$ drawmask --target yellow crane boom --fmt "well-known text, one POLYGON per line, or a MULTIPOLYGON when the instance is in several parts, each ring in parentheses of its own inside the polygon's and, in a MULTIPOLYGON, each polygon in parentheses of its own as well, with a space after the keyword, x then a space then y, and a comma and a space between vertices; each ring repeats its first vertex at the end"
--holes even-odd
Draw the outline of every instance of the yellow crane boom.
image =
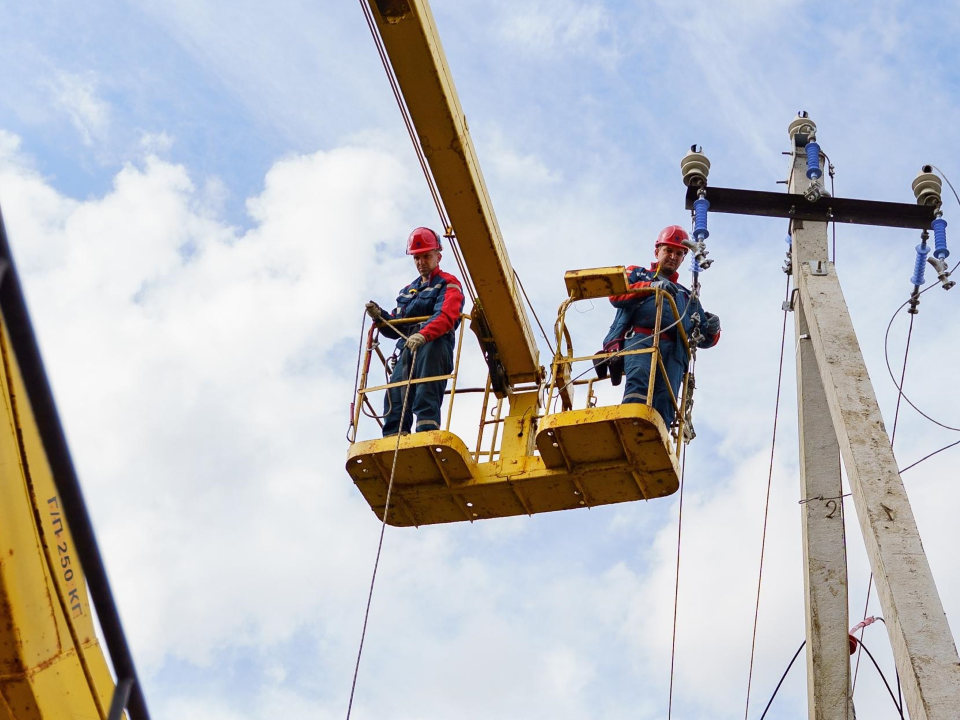
POLYGON ((478 334, 485 351, 492 345, 505 373, 507 387, 539 381, 542 375, 536 343, 479 165, 464 116, 429 5, 423 0, 368 0, 378 30, 409 111, 478 296, 479 306, 473 313, 479 328, 488 327, 492 343, 485 341, 483 329, 478 334))
POLYGON ((0 720, 58 720, 65 718, 120 720, 128 709, 131 720, 150 720, 89 517, 43 365, 0 213, 0 720), (116 687, 94 629, 94 610, 118 681, 116 687))
MULTIPOLYGON (((681 396, 675 435, 652 406, 652 388, 645 403, 596 408, 593 381, 572 373, 573 362, 608 361, 608 354, 576 357, 565 321, 566 310, 574 301, 629 292, 624 267, 575 271, 566 277, 568 297, 561 306, 555 328, 558 344, 547 384, 517 278, 510 263, 427 0, 363 0, 364 9, 392 79, 426 162, 432 192, 435 185, 458 243, 477 296, 470 326, 479 339, 490 372, 483 396, 476 446, 472 452, 450 429, 459 357, 458 348, 452 374, 431 378, 442 382, 453 378, 446 428, 399 437, 356 441, 355 431, 361 415, 371 411, 368 393, 388 390, 399 383, 367 387, 369 361, 375 352, 386 365, 371 329, 351 417, 352 436, 346 469, 376 514, 391 525, 419 525, 529 514, 662 497, 677 491, 679 447, 685 430, 686 377, 671 393, 681 396), (573 408, 574 385, 587 385, 587 408, 573 408), (486 427, 493 426, 488 450, 483 444, 486 427), (562 409, 554 413, 550 400, 555 393, 562 409), (505 396, 510 400, 507 413, 500 412, 505 396), (491 392, 498 396, 494 407, 488 404, 491 392)), ((669 295, 658 290, 653 346, 629 352, 652 355, 650 389, 658 376, 667 382, 658 344, 663 308, 680 317, 669 295)), ((687 346, 682 326, 678 332, 687 346)))
POLYGON ((76 717, 105 718, 115 687, 95 634, 85 579, 78 558, 76 544, 66 524, 65 515, 18 366, 13 356, 6 321, 0 321, 0 516, 0 720, 39 720, 76 717))

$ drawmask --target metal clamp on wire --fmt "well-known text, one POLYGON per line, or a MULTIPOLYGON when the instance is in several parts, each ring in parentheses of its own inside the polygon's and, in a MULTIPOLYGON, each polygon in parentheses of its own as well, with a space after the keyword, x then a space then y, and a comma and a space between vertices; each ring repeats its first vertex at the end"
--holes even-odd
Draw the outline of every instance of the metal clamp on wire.
POLYGON ((687 388, 685 402, 683 430, 683 443, 688 444, 697 436, 692 421, 692 411, 694 403, 694 392, 696 385, 694 373, 690 372, 688 376, 687 388))
POLYGON ((701 323, 701 317, 699 313, 693 313, 691 316, 692 326, 693 326, 688 339, 691 349, 691 353, 694 354, 697 349, 705 338, 700 329, 701 323))

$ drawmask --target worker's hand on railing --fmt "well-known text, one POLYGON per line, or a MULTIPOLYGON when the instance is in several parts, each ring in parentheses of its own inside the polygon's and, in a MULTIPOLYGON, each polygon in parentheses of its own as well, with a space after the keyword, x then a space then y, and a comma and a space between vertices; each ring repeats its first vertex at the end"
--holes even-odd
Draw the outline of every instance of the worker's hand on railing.
POLYGON ((420 332, 410 335, 406 342, 406 346, 410 351, 414 351, 418 349, 426 343, 426 339, 420 332))
POLYGON ((651 288, 662 290, 675 297, 678 291, 678 287, 672 281, 661 279, 650 283, 651 288))
POLYGON ((382 319, 384 313, 382 308, 375 302, 371 300, 365 304, 366 312, 374 321, 378 321, 382 319))

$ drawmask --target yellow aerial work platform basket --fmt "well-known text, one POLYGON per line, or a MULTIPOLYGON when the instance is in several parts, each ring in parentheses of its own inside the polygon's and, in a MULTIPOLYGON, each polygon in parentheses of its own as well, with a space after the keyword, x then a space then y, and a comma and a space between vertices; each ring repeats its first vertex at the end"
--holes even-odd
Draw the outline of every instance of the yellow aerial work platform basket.
MULTIPOLYGON (((688 388, 685 376, 673 433, 651 405, 654 386, 651 382, 646 403, 597 407, 594 386, 598 378, 582 379, 571 375, 572 364, 610 357, 610 352, 575 358, 565 322, 566 309, 577 300, 628 292, 623 267, 566 273, 569 297, 561 306, 556 326, 558 345, 549 382, 511 398, 510 415, 502 416, 503 401, 492 396, 489 376, 485 388, 457 389, 464 325, 461 324, 452 374, 420 380, 451 380, 445 430, 357 441, 354 435, 362 413, 377 417, 368 395, 405 382, 367 387, 370 362, 375 355, 387 363, 377 344, 375 328, 370 329, 352 415, 351 442, 345 467, 375 514, 383 520, 390 475, 394 473, 387 523, 396 526, 413 526, 540 513, 663 497, 678 490, 679 438, 683 437, 688 388), (482 392, 481 420, 476 445, 472 450, 450 429, 454 399, 466 392, 482 392), (587 386, 587 408, 573 409, 573 387, 587 386), (485 427, 493 425, 492 438, 484 442, 485 427), (559 402, 561 411, 543 412, 559 402), (544 394, 548 400, 541 408, 539 400, 544 394)), ((662 303, 668 302, 676 316, 677 310, 669 294, 647 289, 658 296, 658 318, 653 347, 629 352, 654 354, 657 382, 667 382, 658 344, 662 303)), ((687 342, 681 326, 677 335, 687 342)))

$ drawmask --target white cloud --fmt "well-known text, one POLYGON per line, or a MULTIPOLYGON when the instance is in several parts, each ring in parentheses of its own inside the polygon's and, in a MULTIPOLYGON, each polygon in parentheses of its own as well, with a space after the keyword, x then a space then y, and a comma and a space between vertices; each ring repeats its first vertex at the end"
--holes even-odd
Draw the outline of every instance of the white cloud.
MULTIPOLYGON (((201 711, 214 717, 267 717, 276 707, 309 707, 321 716, 341 714, 350 680, 378 525, 342 471, 344 426, 360 307, 367 297, 387 298, 410 277, 401 251, 378 256, 373 248, 402 244, 403 228, 420 223, 416 176, 390 152, 353 147, 285 158, 267 172, 262 192, 247 202, 254 226, 245 232, 220 221, 204 187, 186 168, 149 156, 122 168, 108 194, 80 202, 58 195, 18 152, 16 139, 5 134, 0 193, 40 337, 130 635, 158 704, 170 718, 201 711), (249 707, 187 689, 175 698, 163 679, 172 665, 219 675, 225 658, 239 655, 263 664, 265 679, 248 679, 249 707), (306 657, 316 674, 305 681, 296 668, 306 657), (294 640, 309 648, 277 658, 294 640)), ((585 717, 602 707, 602 717, 661 717, 666 700, 675 554, 675 502, 667 501, 471 526, 388 532, 359 684, 357 717, 585 717)), ((684 525, 675 708, 736 718, 745 685, 780 324, 782 242, 739 244, 739 265, 717 239, 718 270, 703 279, 712 307, 724 318, 724 341, 702 357, 697 419, 704 437, 691 447, 684 525), (765 301, 764 307, 741 302, 744 284, 765 301)), ((788 361, 754 685, 754 704, 762 701, 803 633, 796 518, 796 470, 788 361)), ((917 511, 948 608, 956 608, 957 582, 944 549, 942 497, 955 491, 945 483, 917 489, 917 511)), ((854 313, 870 321, 864 342, 875 364, 875 324, 886 323, 871 285, 880 276, 894 295, 900 281, 879 271, 885 259, 874 255, 849 284, 854 313)), ((587 195, 553 218, 557 256, 581 237, 562 225, 567 217, 588 231, 603 222, 608 208, 587 195)), ((608 313, 600 306, 583 316, 583 336, 598 340, 608 313)), ((555 299, 554 280, 542 271, 527 281, 535 294, 555 299)), ((620 229, 607 253, 633 257, 633 235, 620 229)), ((802 704, 802 672, 781 698, 785 706, 802 704)), ((920 333, 917 353, 945 340, 920 333)), ((863 596, 856 575, 850 603, 863 596)), ((934 313, 935 298, 926 296, 923 311, 934 313)))
MULTIPOLYGON (((11 134, 0 133, 0 197, 47 360, 130 635, 158 717, 343 717, 379 525, 342 470, 346 413, 362 302, 370 297, 387 302, 412 273, 399 249, 406 229, 431 218, 419 171, 372 115, 400 126, 355 6, 335 18, 294 1, 268 11, 249 1, 225 14, 215 3, 148 3, 150 25, 165 28, 197 65, 264 125, 280 128, 296 147, 341 145, 325 128, 350 126, 350 146, 281 159, 262 177, 197 177, 194 168, 163 160, 174 149, 185 159, 197 152, 184 124, 143 137, 142 156, 119 169, 109 190, 81 200, 59 193, 11 134), (230 194, 263 181, 249 201, 249 231, 222 220, 230 194), (178 683, 178 671, 216 686, 178 683)), ((704 141, 717 184, 757 187, 784 175, 785 126, 795 110, 808 105, 839 171, 839 194, 904 200, 916 166, 936 155, 956 116, 950 75, 916 41, 919 26, 896 20, 897 4, 884 5, 854 29, 838 15, 798 15, 795 5, 754 1, 723 5, 506 4, 483 25, 472 4, 434 3, 510 253, 549 330, 567 268, 648 261, 656 230, 683 217, 676 163, 691 140, 704 141)), ((666 704, 676 538, 676 499, 477 525, 388 532, 358 689, 355 717, 662 718, 666 704)), ((704 278, 705 304, 723 318, 723 342, 700 356, 696 440, 688 454, 674 717, 742 718, 781 325, 783 222, 712 216, 714 268, 704 278)), ((759 711, 803 634, 792 344, 788 341, 752 707, 759 711)), ((840 272, 889 428, 895 400, 882 363, 882 331, 907 287, 914 242, 901 233, 840 229, 840 272)), ((952 561, 956 449, 904 476, 953 630, 960 610, 960 577, 952 561)), ((908 387, 919 403, 953 424, 948 358, 955 357, 954 294, 927 293, 915 329, 908 387)), ((121 124, 102 97, 104 75, 78 73, 53 86, 59 107, 94 146, 121 124)), ((952 440, 902 410, 896 453, 903 465, 952 440)), ((851 624, 860 618, 868 571, 850 502, 851 624)), ((573 318, 577 348, 595 349, 611 315, 599 301, 573 318)), ((874 672, 862 670, 857 692, 861 717, 881 717, 891 709, 874 672)), ((778 717, 805 717, 802 660, 778 699, 778 717)), ((873 651, 888 644, 878 623, 866 635, 873 651)), ((136 127, 165 127, 162 117, 136 127)), ((231 116, 245 132, 250 118, 231 116)))
POLYGON ((503 40, 528 52, 532 51, 547 56, 569 53, 595 60, 614 60, 619 51, 611 41, 614 34, 614 23, 610 13, 603 3, 537 2, 511 3, 501 8, 504 14, 498 23, 503 40))
POLYGON ((62 112, 66 114, 86 145, 91 147, 94 143, 105 140, 110 124, 111 109, 108 103, 100 97, 98 89, 99 81, 93 73, 81 73, 77 74, 60 71, 52 78, 50 90, 54 104, 62 112))
POLYGON ((161 155, 168 152, 174 145, 175 139, 165 131, 155 133, 142 133, 140 140, 140 146, 143 152, 153 155, 161 155))

